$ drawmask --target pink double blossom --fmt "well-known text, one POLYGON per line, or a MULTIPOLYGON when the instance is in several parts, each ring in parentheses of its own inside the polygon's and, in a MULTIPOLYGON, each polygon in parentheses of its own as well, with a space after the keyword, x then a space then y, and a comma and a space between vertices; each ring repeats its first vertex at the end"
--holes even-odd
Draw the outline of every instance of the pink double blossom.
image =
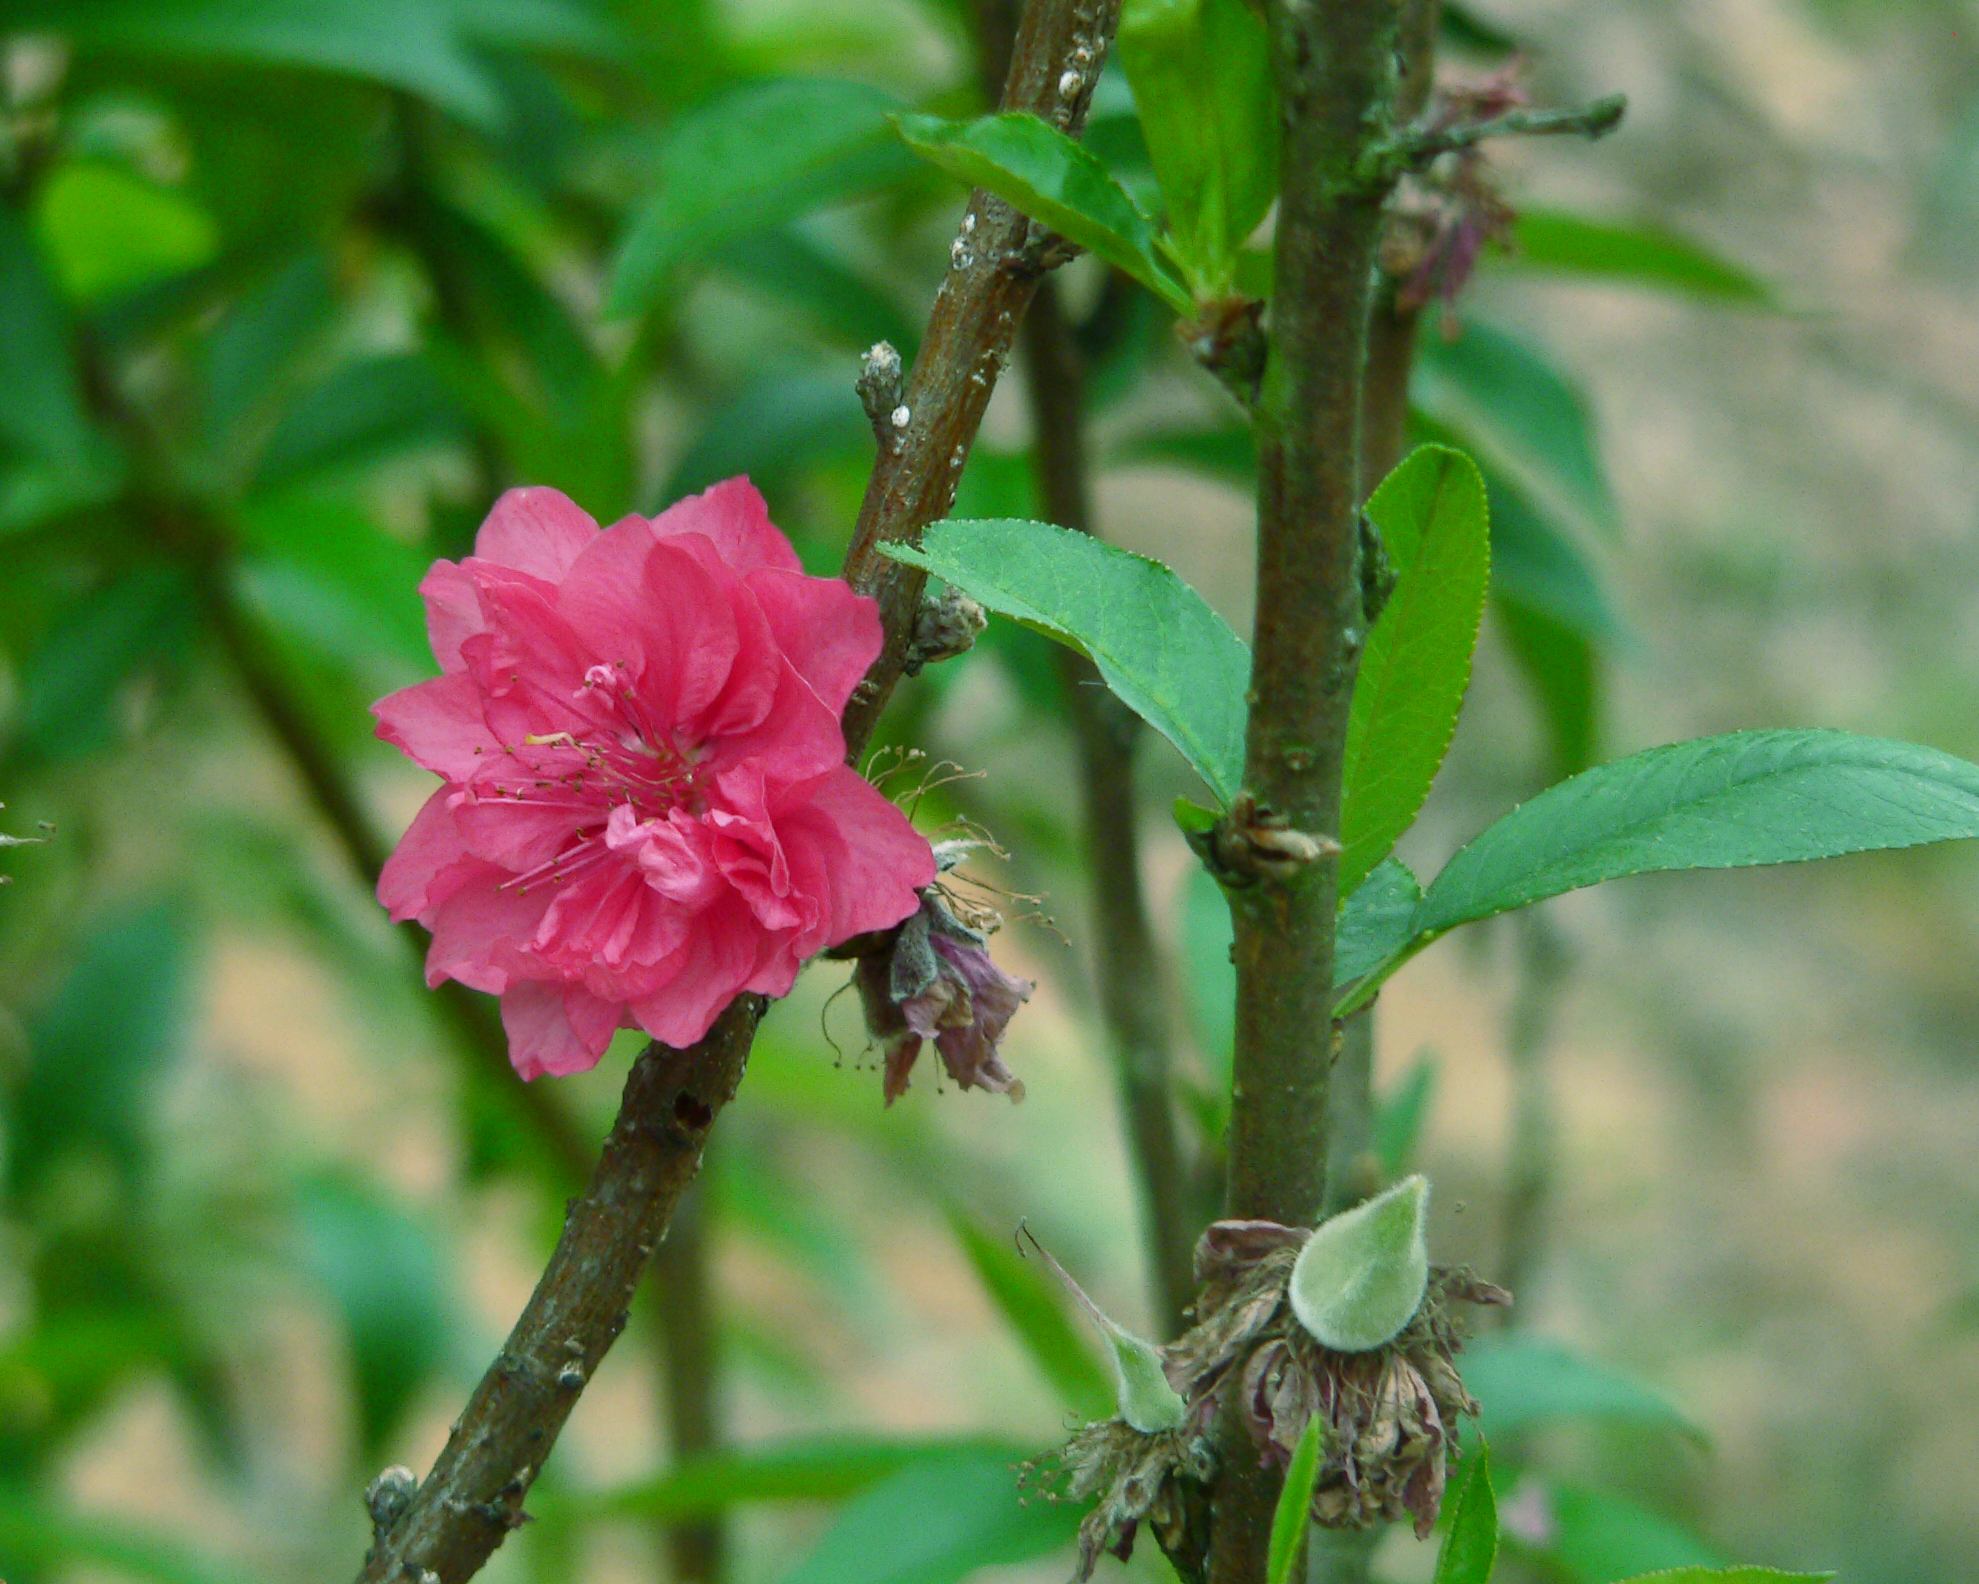
POLYGON ((892 804, 846 764, 840 712, 883 642, 876 605, 840 580, 808 577, 751 483, 735 478, 648 520, 632 515, 607 530, 553 488, 514 489, 496 503, 468 559, 437 562, 421 586, 440 675, 376 704, 378 733, 442 779, 383 870, 378 896, 396 920, 416 918, 433 933, 426 975, 499 995, 513 1063, 524 1078, 590 1069, 619 1027, 637 1027, 668 1046, 692 1045, 740 992, 787 993, 802 963, 828 946, 906 919, 936 872, 930 845, 892 804))

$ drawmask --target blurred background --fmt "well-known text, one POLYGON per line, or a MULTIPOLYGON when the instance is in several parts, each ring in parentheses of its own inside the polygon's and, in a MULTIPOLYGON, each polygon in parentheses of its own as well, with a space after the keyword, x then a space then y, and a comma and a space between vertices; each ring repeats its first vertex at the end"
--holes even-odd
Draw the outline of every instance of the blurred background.
MULTIPOLYGON (((980 110, 977 15, 956 0, 0 0, 0 831, 45 842, 0 850, 0 1437, 0 1577, 218 1583, 348 1576, 366 1543, 361 1486, 388 1461, 423 1468, 526 1295, 616 1099, 630 1045, 590 1076, 522 1089, 492 1055, 485 1005, 427 992, 366 878, 427 791, 426 778, 370 738, 369 702, 430 671, 415 584, 434 555, 459 555, 500 488, 554 483, 606 521, 747 471, 814 571, 835 570, 871 461, 856 352, 883 336, 912 355, 964 196, 890 139, 889 109, 980 110)), ((1541 104, 1626 91, 1627 124, 1609 141, 1494 149, 1493 170, 1521 220, 1453 311, 1426 314, 1415 424, 1475 453, 1493 484, 1497 589, 1464 722, 1423 821, 1401 849, 1420 872, 1564 770, 1672 739, 1757 725, 1833 725, 1979 755, 1979 6, 1960 0, 1478 0, 1445 18, 1445 69, 1482 76, 1520 52, 1541 104)), ((1594 1584, 1689 1560, 1836 1568, 1859 1584, 1979 1577, 1979 853, 1954 847, 1797 869, 1643 879, 1577 895, 1440 944, 1397 977, 1376 1008, 1376 1155, 1435 1181, 1434 1252, 1517 1287, 1514 1325, 1476 1354, 1513 1550, 1500 1576, 1594 1584)), ((998 955, 1039 983, 1006 1049, 1028 1099, 954 1093, 929 1071, 889 1110, 840 967, 820 964, 771 1018, 662 1277, 704 1302, 647 1306, 597 1378, 490 1580, 611 1581, 677 1575, 759 1584, 1062 1578, 1074 1513, 1011 1502, 1009 1463, 1050 1446, 1099 1381, 1075 1321, 1010 1243, 1019 1218, 1122 1320, 1158 1329, 1092 969, 1073 737, 1044 645, 1002 625, 904 692, 886 733, 966 772, 922 799, 924 828, 967 815, 1013 855, 973 871, 1012 894, 998 955)), ((1244 630, 1249 577, 1246 441, 1153 302, 1083 258, 1059 282, 1082 359, 1098 530, 1174 565, 1244 630)), ((1184 1138, 1214 1154, 1229 988, 1220 905, 1165 814, 1189 772, 1145 741, 1138 812, 1184 1138)), ((1039 515, 1024 384, 1012 370, 971 460, 958 515, 1039 515)), ((1144 168, 1130 97, 1108 76, 1088 139, 1132 185, 1144 168)), ((1378 1569, 1426 1581, 1434 1548, 1393 1536, 1378 1569)))

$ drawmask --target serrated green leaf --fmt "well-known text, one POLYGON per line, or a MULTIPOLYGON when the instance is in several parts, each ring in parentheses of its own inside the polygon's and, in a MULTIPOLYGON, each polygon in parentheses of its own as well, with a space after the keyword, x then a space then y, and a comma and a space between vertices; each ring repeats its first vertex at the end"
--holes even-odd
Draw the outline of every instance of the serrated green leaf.
POLYGON ((1115 47, 1131 87, 1147 149, 1167 211, 1170 241, 1200 295, 1219 295, 1231 289, 1235 254, 1264 216, 1277 192, 1277 92, 1271 70, 1268 36, 1261 16, 1240 0, 1124 0, 1115 47))
POLYGON ((1111 690, 1178 748, 1226 806, 1241 786, 1250 651, 1225 623, 1171 568, 1050 524, 1012 520, 948 520, 929 527, 919 548, 887 543, 879 548, 891 558, 928 570, 999 614, 1011 617, 1091 656, 1111 690))
POLYGON ((1050 1554, 1071 1542, 1081 1517, 1076 1505, 1021 1500, 1011 1458, 1006 1454, 959 1454, 909 1464, 848 1502, 812 1553, 784 1578, 783 1584, 953 1584, 982 1567, 1010 1565, 1050 1554))
POLYGON ((1467 315, 1460 336, 1451 341, 1430 330, 1420 340, 1411 393, 1415 403, 1440 423, 1457 432, 1480 464, 1501 473, 1541 510, 1584 533, 1610 538, 1617 532, 1617 513, 1587 410, 1579 393, 1540 353, 1518 338, 1467 315))
POLYGON ((1751 274, 1692 241, 1650 224, 1613 224, 1556 210, 1521 210, 1512 229, 1512 251, 1503 261, 1510 266, 1563 272, 1673 290, 1707 300, 1763 305, 1775 300, 1771 289, 1751 274))
POLYGON ((1316 1412, 1309 1417, 1288 1464, 1275 1507, 1268 1543, 1267 1584, 1289 1584, 1311 1525, 1310 1512, 1313 1490, 1318 1474, 1324 1432, 1323 1415, 1316 1412))
POLYGON ((1378 528, 1398 577, 1391 595, 1366 640, 1353 697, 1346 745, 1341 833, 1340 889, 1350 893, 1381 861, 1418 814, 1448 748, 1463 700, 1490 579, 1490 548, 1484 483, 1474 464, 1453 449, 1425 445, 1406 458, 1370 497, 1365 510, 1378 528))
POLYGON ((1702 1444, 1709 1442, 1706 1433, 1652 1386, 1558 1344, 1517 1336, 1507 1339, 1485 1338, 1466 1351, 1464 1365, 1465 1384, 1482 1405, 1481 1426, 1490 1437, 1500 1439, 1531 1425, 1567 1418, 1585 1418, 1671 1430, 1702 1444))
POLYGON ((962 122, 915 114, 895 117, 903 141, 923 158, 970 185, 983 188, 1141 282, 1181 314, 1193 309, 1189 295, 1158 261, 1152 223, 1092 153, 1034 115, 1012 112, 962 122))
POLYGON ((1393 955, 1407 947, 1415 932, 1415 915, 1422 893, 1412 873, 1396 859, 1384 859, 1353 892, 1343 906, 1337 925, 1334 966, 1335 991, 1338 996, 1387 963, 1393 955))
POLYGON ((950 1225, 989 1297, 1048 1382, 1070 1409, 1089 1421, 1110 1415, 1116 1395, 1102 1367, 1080 1336, 1043 1271, 1019 1254, 1010 1240, 987 1233, 957 1206, 948 1210, 950 1225))
POLYGON ((66 163, 52 173, 35 197, 35 224, 57 278, 70 299, 91 304, 163 277, 194 269, 212 260, 219 250, 219 234, 213 219, 189 196, 144 180, 119 167, 91 162, 66 163))
POLYGON ((1488 1584, 1497 1557, 1499 1529, 1495 1496, 1491 1485, 1488 1447, 1482 1444, 1467 1458, 1465 1471, 1451 1507, 1450 1522, 1438 1555, 1433 1584, 1488 1584))
POLYGON ((1426 1289, 1428 1266, 1424 1230, 1429 1190, 1427 1180, 1418 1173, 1357 1206, 1323 1221, 1301 1249, 1289 1282, 1288 1296, 1293 1312, 1305 1329, 1325 1346, 1343 1352, 1368 1352, 1388 1342, 1406 1326, 1421 1304, 1426 1289))
POLYGON ((674 269, 742 236, 784 223, 819 207, 889 185, 914 168, 911 156, 897 144, 888 118, 900 102, 873 87, 838 79, 785 79, 741 85, 687 114, 673 127, 660 157, 658 188, 636 214, 619 247, 608 294, 607 312, 620 315, 640 312, 657 297, 674 269))
POLYGON ((1799 861, 1979 836, 1979 767, 1919 745, 1820 730, 1748 731, 1656 748, 1586 772, 1543 792, 1459 850, 1428 889, 1416 921, 1417 937, 1431 937, 1468 922, 1621 876, 1681 869, 1741 867, 1799 861))

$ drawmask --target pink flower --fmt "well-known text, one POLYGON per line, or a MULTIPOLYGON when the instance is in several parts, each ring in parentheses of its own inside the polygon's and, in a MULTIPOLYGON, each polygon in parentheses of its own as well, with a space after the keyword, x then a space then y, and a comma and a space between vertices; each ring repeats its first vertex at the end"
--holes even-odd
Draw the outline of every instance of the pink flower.
POLYGON ((383 870, 378 896, 397 921, 415 917, 432 932, 427 983, 451 979, 500 996, 513 1064, 524 1078, 589 1070, 619 1028, 635 1026, 670 1047, 692 1045, 738 993, 786 994, 803 962, 830 945, 910 916, 936 871, 930 847, 899 811, 847 764, 839 714, 883 642, 876 606, 840 580, 808 577, 747 479, 732 479, 649 520, 631 515, 607 530, 553 488, 514 489, 495 504, 468 559, 437 562, 421 586, 440 675, 374 705, 379 735, 443 778, 383 870))

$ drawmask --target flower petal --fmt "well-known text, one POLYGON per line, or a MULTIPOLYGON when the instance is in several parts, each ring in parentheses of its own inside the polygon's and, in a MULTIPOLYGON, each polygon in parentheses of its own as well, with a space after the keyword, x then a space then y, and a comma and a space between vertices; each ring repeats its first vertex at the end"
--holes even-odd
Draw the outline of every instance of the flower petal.
POLYGON ((740 572, 766 566, 799 573, 803 567, 788 539, 770 521, 765 500, 745 475, 719 483, 699 495, 682 499, 650 522, 653 533, 661 538, 698 532, 711 540, 725 561, 740 572))
POLYGON ((472 780, 490 755, 501 756, 502 744, 487 725, 483 690, 474 677, 465 672, 453 672, 394 692, 371 706, 378 723, 376 735, 400 748, 423 767, 456 783, 472 780))
POLYGON ((851 693, 884 645, 877 601, 857 593, 841 579, 816 578, 768 568, 751 571, 745 581, 768 620, 779 649, 832 713, 841 714, 851 693))
POLYGON ((620 1022, 620 1009, 579 987, 524 979, 503 993, 501 1001, 502 1020, 509 1039, 511 1063, 526 1081, 545 1074, 563 1076, 590 1070, 602 1058, 620 1022))
POLYGON ((497 501, 477 534, 475 556, 556 584, 560 583, 580 554, 600 534, 597 521, 558 490, 544 486, 509 489, 497 501))

